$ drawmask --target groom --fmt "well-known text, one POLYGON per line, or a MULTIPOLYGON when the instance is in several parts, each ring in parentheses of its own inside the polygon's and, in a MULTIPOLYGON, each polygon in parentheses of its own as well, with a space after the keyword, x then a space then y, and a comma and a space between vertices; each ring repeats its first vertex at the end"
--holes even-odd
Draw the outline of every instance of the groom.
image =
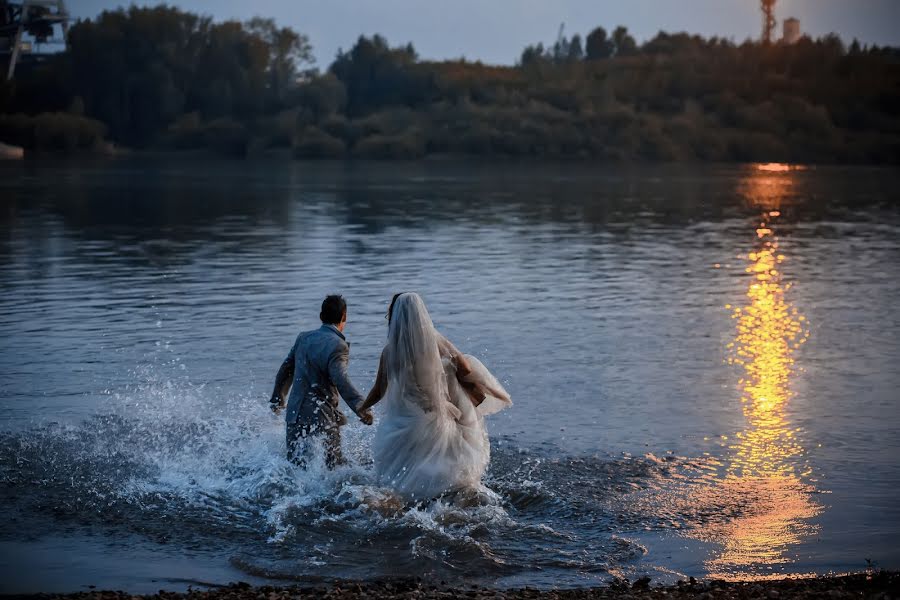
POLYGON ((344 462, 340 445, 340 427, 346 423, 346 418, 339 408, 338 393, 367 426, 373 422, 370 410, 359 410, 365 399, 351 382, 347 373, 349 345, 343 333, 347 315, 347 302, 339 295, 329 295, 322 303, 320 315, 322 325, 319 329, 300 333, 277 374, 274 391, 270 400, 272 409, 277 413, 284 405, 284 397, 288 389, 292 388, 287 402, 286 421, 287 458, 298 464, 305 464, 302 457, 303 439, 313 436, 323 438, 326 451, 326 463, 329 469, 344 462))

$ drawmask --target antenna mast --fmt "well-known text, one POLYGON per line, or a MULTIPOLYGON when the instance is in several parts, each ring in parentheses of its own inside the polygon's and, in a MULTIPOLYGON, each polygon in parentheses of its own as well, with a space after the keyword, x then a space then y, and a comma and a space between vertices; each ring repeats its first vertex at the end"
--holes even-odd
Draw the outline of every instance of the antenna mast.
POLYGON ((761 6, 763 14, 763 23, 761 39, 763 44, 768 45, 772 43, 773 36, 777 23, 774 15, 774 11, 776 0, 761 0, 761 6))

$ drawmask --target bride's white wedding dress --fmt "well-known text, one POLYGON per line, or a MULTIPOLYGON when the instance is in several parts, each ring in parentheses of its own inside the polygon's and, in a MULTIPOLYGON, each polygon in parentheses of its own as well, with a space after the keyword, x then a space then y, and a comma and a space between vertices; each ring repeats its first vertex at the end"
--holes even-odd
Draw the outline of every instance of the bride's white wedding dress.
POLYGON ((385 410, 376 432, 373 450, 376 473, 380 482, 410 500, 428 500, 449 491, 478 487, 490 458, 490 446, 483 417, 512 405, 510 397, 493 375, 474 357, 462 354, 435 329, 422 300, 417 294, 407 293, 398 297, 393 308, 387 344, 383 352, 375 387, 367 404, 372 405, 383 394, 385 410))

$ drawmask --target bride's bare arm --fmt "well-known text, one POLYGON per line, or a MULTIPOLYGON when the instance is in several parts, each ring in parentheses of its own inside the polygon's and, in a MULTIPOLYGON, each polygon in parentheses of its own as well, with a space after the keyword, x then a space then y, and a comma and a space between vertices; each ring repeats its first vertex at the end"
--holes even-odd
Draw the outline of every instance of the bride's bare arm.
POLYGON ((472 367, 464 354, 457 349, 447 338, 440 336, 438 342, 442 356, 449 356, 455 368, 456 379, 475 406, 479 406, 485 400, 488 395, 506 399, 507 395, 479 380, 470 378, 473 373, 472 367))
POLYGON ((486 393, 482 386, 476 382, 468 380, 467 376, 471 374, 472 370, 467 360, 460 352, 452 356, 452 360, 455 366, 456 379, 469 397, 473 404, 477 407, 486 399, 486 393))
POLYGON ((378 370, 375 382, 366 399, 359 410, 367 410, 373 406, 382 399, 387 387, 387 382, 384 350, 380 357, 378 370))

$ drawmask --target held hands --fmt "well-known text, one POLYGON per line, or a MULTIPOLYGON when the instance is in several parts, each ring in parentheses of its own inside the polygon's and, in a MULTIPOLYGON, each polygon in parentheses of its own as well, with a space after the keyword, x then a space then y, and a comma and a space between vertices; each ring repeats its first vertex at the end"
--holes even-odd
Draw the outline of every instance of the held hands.
POLYGON ((273 395, 269 401, 271 410, 277 415, 282 407, 282 400, 278 395, 273 395))
POLYGON ((358 415, 360 419, 364 424, 369 425, 373 424, 373 415, 370 409, 364 409, 359 412, 358 415))

